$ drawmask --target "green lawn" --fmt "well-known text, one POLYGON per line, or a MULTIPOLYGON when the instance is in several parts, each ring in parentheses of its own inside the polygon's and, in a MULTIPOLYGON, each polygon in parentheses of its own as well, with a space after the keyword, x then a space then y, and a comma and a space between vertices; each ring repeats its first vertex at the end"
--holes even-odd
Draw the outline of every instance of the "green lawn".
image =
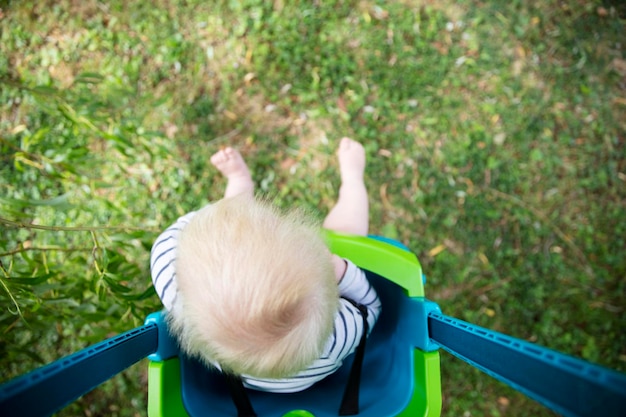
MULTIPOLYGON (((2 381, 137 324, 160 304, 149 283, 148 260, 151 242, 174 218, 221 196, 224 183, 207 161, 210 155, 226 143, 238 147, 249 162, 259 190, 283 206, 301 205, 323 216, 334 200, 338 183, 334 151, 338 139, 347 135, 364 142, 368 155, 368 185, 371 197, 372 232, 399 239, 416 252, 428 277, 427 294, 447 314, 626 372, 626 61, 624 31, 625 7, 615 0, 482 1, 297 1, 275 0, 108 2, 63 0, 0 2, 0 365, 2 381)), ((444 416, 537 416, 554 414, 443 352, 444 416)), ((64 410, 60 415, 146 415, 145 364, 140 364, 64 410)))

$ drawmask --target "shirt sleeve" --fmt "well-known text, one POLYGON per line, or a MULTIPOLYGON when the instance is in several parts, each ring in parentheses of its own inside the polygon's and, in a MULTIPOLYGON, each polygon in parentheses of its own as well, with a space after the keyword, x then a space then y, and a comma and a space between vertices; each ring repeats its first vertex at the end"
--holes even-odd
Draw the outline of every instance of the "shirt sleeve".
POLYGON ((370 332, 380 315, 381 307, 381 302, 375 290, 367 278, 364 271, 359 268, 353 263, 346 259, 347 267, 346 271, 339 284, 339 292, 341 296, 348 298, 364 306, 368 309, 368 321, 370 332))
POLYGON ((175 267, 176 253, 178 238, 181 232, 195 214, 195 212, 191 212, 181 217, 172 225, 159 235, 153 246, 151 251, 150 268, 153 285, 158 296, 167 310, 172 310, 177 296, 177 289, 175 267))

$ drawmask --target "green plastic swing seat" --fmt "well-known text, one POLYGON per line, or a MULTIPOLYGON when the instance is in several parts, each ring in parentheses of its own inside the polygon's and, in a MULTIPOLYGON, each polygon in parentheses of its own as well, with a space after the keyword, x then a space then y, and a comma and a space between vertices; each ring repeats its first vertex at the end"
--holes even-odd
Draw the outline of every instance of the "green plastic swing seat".
MULTIPOLYGON (((359 415, 365 417, 399 416, 439 416, 441 409, 441 396, 439 354, 429 343, 426 326, 428 308, 438 310, 435 304, 425 301, 421 267, 416 257, 396 242, 380 238, 369 238, 340 235, 328 232, 327 237, 332 252, 349 259, 367 271, 368 277, 377 290, 384 307, 378 322, 368 340, 361 378, 359 415)), ((149 373, 149 417, 161 417, 231 416, 237 413, 231 398, 223 374, 206 368, 195 360, 181 356, 171 341, 169 352, 150 356, 149 373)), ((283 416, 337 416, 352 358, 348 358, 340 370, 303 392, 291 394, 275 394, 248 390, 248 395, 258 417, 283 416)), ((161 312, 147 318, 147 323, 154 322, 163 327, 161 312)), ((167 347, 167 342, 158 344, 167 347)))

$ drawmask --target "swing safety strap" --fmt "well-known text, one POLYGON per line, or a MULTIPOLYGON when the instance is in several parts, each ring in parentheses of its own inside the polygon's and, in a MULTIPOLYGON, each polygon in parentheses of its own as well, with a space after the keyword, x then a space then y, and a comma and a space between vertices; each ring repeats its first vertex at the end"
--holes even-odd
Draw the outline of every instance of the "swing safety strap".
MULTIPOLYGON (((359 395, 362 366, 369 326, 367 320, 368 312, 366 307, 346 297, 342 297, 358 309, 361 314, 363 322, 363 333, 356 351, 338 414, 342 416, 358 415, 359 411, 359 395)), ((240 376, 224 373, 230 393, 238 413, 238 417, 257 417, 244 386, 240 376)))
POLYGON ((240 376, 228 373, 224 373, 228 385, 229 391, 238 413, 238 417, 258 417, 254 410, 244 387, 240 376))
POLYGON ((349 376, 344 393, 341 405, 339 411, 340 416, 358 415, 359 411, 359 395, 362 366, 369 326, 367 320, 368 312, 366 307, 350 299, 343 297, 359 310, 361 314, 363 322, 363 331, 360 342, 357 348, 349 376))

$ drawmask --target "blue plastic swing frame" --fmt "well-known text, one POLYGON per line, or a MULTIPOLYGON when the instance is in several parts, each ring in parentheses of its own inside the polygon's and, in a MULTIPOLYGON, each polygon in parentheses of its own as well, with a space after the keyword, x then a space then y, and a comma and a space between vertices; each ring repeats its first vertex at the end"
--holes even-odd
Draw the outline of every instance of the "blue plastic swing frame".
MULTIPOLYGON (((424 322, 414 330, 421 348, 434 353, 440 347, 490 375, 508 384, 565 416, 626 416, 626 375, 586 361, 441 314, 436 304, 423 299, 424 322)), ((159 361, 176 349, 167 335, 153 319, 148 319, 145 325, 108 339, 0 385, 0 415, 39 416, 50 415, 129 366, 147 356, 159 361)), ((405 253, 391 251, 389 258, 393 268, 401 270, 405 253)), ((421 283, 407 290, 423 297, 421 283)), ((340 247, 352 238, 337 236, 335 243, 340 247)), ((359 241, 345 251, 359 250, 359 241)), ((442 404, 434 404, 435 411, 439 411, 442 404)))

